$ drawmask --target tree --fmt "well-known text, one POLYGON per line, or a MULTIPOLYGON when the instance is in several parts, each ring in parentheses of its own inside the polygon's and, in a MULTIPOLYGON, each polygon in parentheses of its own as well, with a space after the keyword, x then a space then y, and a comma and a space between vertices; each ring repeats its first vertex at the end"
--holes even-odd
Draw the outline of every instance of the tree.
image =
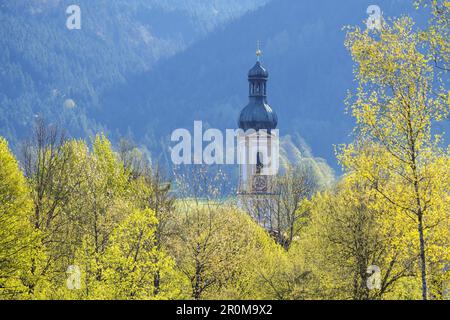
POLYGON ((239 213, 226 206, 222 207, 207 204, 199 205, 191 204, 190 208, 182 209, 177 224, 177 235, 171 244, 170 251, 175 257, 179 270, 184 274, 191 288, 191 298, 197 300, 208 298, 220 298, 220 292, 225 291, 238 281, 242 272, 242 262, 252 241, 249 237, 248 224, 244 222, 245 216, 239 217, 239 213))
MULTIPOLYGON (((448 161, 449 153, 440 148, 441 136, 432 134, 432 124, 446 117, 449 110, 449 97, 441 85, 439 77, 435 72, 432 52, 423 50, 423 43, 410 18, 393 19, 392 26, 385 22, 380 33, 373 35, 368 31, 362 31, 358 28, 354 28, 347 33, 346 45, 355 61, 355 72, 358 87, 355 95, 349 97, 349 104, 357 123, 356 141, 341 149, 340 160, 347 172, 355 172, 369 182, 372 188, 380 194, 386 202, 394 206, 396 210, 390 212, 392 218, 398 212, 415 225, 419 256, 423 299, 428 299, 427 252, 437 240, 435 235, 448 224, 449 204, 448 198, 449 172, 448 161)), ((441 258, 448 254, 448 247, 442 247, 441 258)))
POLYGON ((7 141, 0 137, 0 299, 20 297, 26 290, 21 280, 27 271, 26 269, 29 259, 29 253, 34 239, 29 217, 32 208, 32 204, 25 178, 20 170, 17 162, 8 147, 7 141))
POLYGON ((145 176, 150 168, 150 160, 146 156, 137 146, 132 140, 122 139, 119 142, 118 151, 118 155, 121 162, 123 162, 124 167, 130 172, 132 178, 136 179, 140 177, 145 176))
POLYGON ((129 174, 113 151, 110 143, 104 135, 97 135, 93 142, 92 151, 89 155, 82 174, 84 183, 80 186, 79 197, 83 202, 80 225, 82 234, 82 246, 77 250, 76 259, 80 265, 84 276, 84 283, 83 290, 86 297, 101 297, 105 294, 97 284, 103 282, 104 278, 103 274, 104 270, 101 261, 109 243, 111 235, 118 223, 124 220, 135 208, 128 198, 127 187, 129 180, 129 174))
POLYGON ((30 192, 33 203, 33 212, 30 219, 35 230, 40 236, 39 246, 35 246, 36 251, 31 258, 31 276, 27 282, 31 295, 34 292, 38 279, 45 279, 55 284, 64 281, 66 270, 73 258, 76 246, 81 242, 79 223, 80 217, 76 214, 83 200, 80 196, 80 187, 83 182, 87 147, 84 142, 67 140, 64 133, 55 125, 47 126, 41 118, 35 124, 33 137, 22 146, 22 161, 30 192))
POLYGON ((298 244, 302 249, 310 268, 318 279, 320 292, 319 297, 335 299, 348 299, 361 300, 387 298, 393 292, 397 283, 415 276, 413 268, 416 257, 411 257, 394 239, 403 231, 405 226, 392 223, 392 219, 386 219, 385 212, 391 208, 379 205, 381 198, 379 194, 372 192, 370 184, 361 179, 356 175, 348 175, 342 179, 334 189, 320 193, 313 198, 309 204, 311 216, 306 233, 298 244), (375 286, 369 287, 368 282, 373 271, 379 271, 379 283, 375 286))
POLYGON ((447 0, 416 0, 415 4, 417 8, 422 8, 424 12, 428 9, 430 16, 429 23, 426 29, 420 33, 421 37, 426 43, 432 55, 432 61, 437 69, 446 72, 450 72, 450 34, 449 30, 450 18, 450 2, 447 0))
MULTIPOLYGON (((168 237, 175 236, 169 226, 172 220, 174 220, 175 208, 175 199, 171 193, 171 182, 166 179, 161 168, 157 166, 145 175, 144 180, 148 187, 150 192, 146 198, 146 205, 154 212, 158 222, 156 226, 154 243, 158 250, 164 250, 167 246, 168 237)), ((158 268, 154 274, 154 291, 155 295, 159 293, 161 284, 161 272, 158 268)))
POLYGON ((179 198, 175 204, 176 214, 170 227, 173 235, 168 244, 169 252, 174 256, 177 267, 184 275, 190 287, 190 295, 192 299, 198 300, 206 298, 219 298, 222 291, 227 291, 229 295, 239 295, 238 283, 243 275, 243 262, 253 241, 249 230, 251 221, 235 209, 230 202, 223 198, 221 191, 228 182, 226 176, 219 170, 202 166, 187 168, 182 168, 176 172, 177 187, 179 198))
POLYGON ((106 286, 109 294, 112 299, 129 299, 174 298, 173 293, 170 288, 173 288, 170 283, 163 282, 164 286, 154 281, 154 276, 157 272, 163 279, 167 276, 172 276, 171 280, 175 283, 173 267, 173 260, 162 250, 155 244, 156 230, 158 222, 153 211, 148 210, 136 210, 121 223, 116 227, 111 237, 109 246, 101 260, 103 267, 106 286), (155 290, 157 285, 158 290, 155 290))
POLYGON ((55 126, 46 126, 43 120, 39 119, 36 123, 33 138, 23 146, 23 161, 25 174, 31 187, 34 206, 34 214, 33 223, 36 229, 44 230, 50 228, 54 220, 59 216, 61 208, 65 205, 72 191, 72 184, 68 183, 69 155, 63 147, 66 140, 65 135, 55 126))
POLYGON ((317 187, 316 182, 308 171, 299 166, 289 166, 284 174, 276 179, 276 189, 278 193, 276 200, 277 205, 275 210, 278 241, 285 249, 288 249, 294 238, 299 235, 301 220, 306 218, 308 213, 304 205, 304 201, 309 199, 317 187))
MULTIPOLYGON (((130 184, 131 194, 134 203, 141 209, 150 208, 154 213, 158 221, 156 228, 154 241, 157 248, 162 251, 166 246, 167 238, 171 235, 171 231, 168 227, 175 213, 175 199, 172 193, 172 182, 167 178, 159 164, 155 164, 153 168, 150 164, 150 161, 140 149, 131 141, 121 139, 119 146, 119 156, 125 167, 130 173, 133 180, 130 184)), ((160 289, 161 281, 160 271, 156 270, 154 274, 154 294, 157 295, 160 289)), ((156 255, 154 259, 159 259, 156 255)))
POLYGON ((315 297, 314 292, 317 287, 314 283, 314 278, 312 273, 305 262, 303 251, 301 250, 299 242, 295 239, 291 244, 288 251, 273 240, 261 227, 260 231, 255 233, 256 245, 252 250, 253 257, 254 261, 246 266, 254 275, 251 280, 253 290, 252 291, 251 299, 301 300, 310 299, 315 297))

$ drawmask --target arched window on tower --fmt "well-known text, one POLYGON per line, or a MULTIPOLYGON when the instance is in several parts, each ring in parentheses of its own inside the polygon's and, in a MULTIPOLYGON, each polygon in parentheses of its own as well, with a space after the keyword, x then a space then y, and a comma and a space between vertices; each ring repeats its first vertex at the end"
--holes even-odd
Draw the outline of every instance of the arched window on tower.
POLYGON ((262 162, 262 156, 261 152, 259 152, 257 153, 256 170, 256 174, 261 174, 261 172, 264 166, 262 162))

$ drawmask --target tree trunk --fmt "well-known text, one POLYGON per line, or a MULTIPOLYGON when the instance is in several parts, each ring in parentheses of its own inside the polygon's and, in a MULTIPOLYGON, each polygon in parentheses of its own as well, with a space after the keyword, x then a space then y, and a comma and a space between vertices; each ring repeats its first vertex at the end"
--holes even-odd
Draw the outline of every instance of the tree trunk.
POLYGON ((201 298, 201 277, 199 269, 196 267, 195 281, 193 291, 193 296, 194 300, 200 300, 201 298))
POLYGON ((194 300, 200 300, 201 298, 201 294, 202 288, 201 290, 202 282, 202 268, 200 264, 199 258, 198 258, 200 254, 200 245, 198 242, 197 245, 195 255, 195 271, 193 289, 193 296, 194 300))
POLYGON ((422 214, 420 214, 419 217, 418 227, 420 243, 420 252, 421 268, 422 290, 422 296, 423 300, 427 300, 427 289, 426 268, 426 261, 425 248, 425 244, 423 230, 423 221, 422 214))
POLYGON ((410 162, 412 163, 411 168, 413 173, 414 183, 414 189, 417 206, 418 228, 420 246, 421 273, 422 287, 422 296, 423 300, 427 300, 427 289, 426 268, 426 264, 425 243, 423 231, 423 220, 424 210, 422 206, 420 193, 418 172, 416 150, 416 144, 413 138, 412 129, 412 125, 408 124, 410 129, 409 133, 411 144, 410 148, 412 157, 410 162))
POLYGON ((154 296, 157 296, 159 294, 160 290, 160 274, 159 270, 155 272, 154 279, 154 296))

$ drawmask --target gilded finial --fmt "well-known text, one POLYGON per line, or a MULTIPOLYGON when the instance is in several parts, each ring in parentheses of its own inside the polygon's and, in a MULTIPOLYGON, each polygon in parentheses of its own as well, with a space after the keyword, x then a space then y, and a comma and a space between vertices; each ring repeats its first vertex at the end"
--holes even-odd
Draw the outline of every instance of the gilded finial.
POLYGON ((256 51, 257 61, 260 61, 260 57, 262 56, 262 52, 260 48, 260 42, 258 39, 257 44, 257 49, 256 51))

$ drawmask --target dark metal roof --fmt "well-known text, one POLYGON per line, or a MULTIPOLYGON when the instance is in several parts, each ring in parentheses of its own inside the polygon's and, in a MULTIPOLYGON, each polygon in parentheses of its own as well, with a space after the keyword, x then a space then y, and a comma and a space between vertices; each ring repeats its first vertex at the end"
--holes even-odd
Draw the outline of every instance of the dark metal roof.
POLYGON ((277 115, 267 103, 263 101, 250 101, 248 105, 241 111, 239 118, 238 124, 240 129, 246 130, 250 129, 259 130, 264 129, 268 130, 275 129, 277 125, 278 121, 277 115))
POLYGON ((238 123, 239 128, 246 130, 250 129, 259 130, 264 129, 268 130, 275 129, 278 123, 278 118, 275 112, 267 102, 266 95, 266 84, 268 77, 268 71, 263 67, 259 61, 257 61, 254 67, 248 72, 248 79, 251 85, 257 85, 263 89, 255 93, 250 90, 250 100, 246 107, 241 112, 239 116, 238 123))
POLYGON ((251 78, 268 78, 269 75, 267 70, 261 65, 260 61, 257 61, 255 65, 249 70, 248 77, 251 78))

